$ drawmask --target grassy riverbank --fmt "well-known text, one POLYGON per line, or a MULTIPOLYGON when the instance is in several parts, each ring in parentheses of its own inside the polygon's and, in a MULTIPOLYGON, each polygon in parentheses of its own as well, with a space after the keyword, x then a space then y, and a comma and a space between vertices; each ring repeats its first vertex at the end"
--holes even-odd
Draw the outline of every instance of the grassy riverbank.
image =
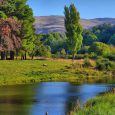
POLYGON ((111 93, 112 94, 107 94, 95 97, 95 98, 90 100, 87 102, 85 107, 81 110, 77 112, 72 112, 71 115, 114 115, 115 113, 115 94, 111 93))
MULTIPOLYGON (((22 84, 33 83, 49 81, 61 81, 78 82, 90 81, 91 82, 96 81, 100 81, 104 79, 112 79, 113 76, 111 71, 99 71, 93 68, 85 68, 81 67, 81 65, 83 62, 83 60, 79 60, 74 62, 76 66, 77 67, 71 66, 72 62, 71 60, 55 60, 51 59, 49 60, 31 60, 23 61, 19 60, 11 61, 0 61, 0 85, 7 85, 22 84)), ((95 64, 95 62, 93 61, 90 62, 93 64, 95 64)))

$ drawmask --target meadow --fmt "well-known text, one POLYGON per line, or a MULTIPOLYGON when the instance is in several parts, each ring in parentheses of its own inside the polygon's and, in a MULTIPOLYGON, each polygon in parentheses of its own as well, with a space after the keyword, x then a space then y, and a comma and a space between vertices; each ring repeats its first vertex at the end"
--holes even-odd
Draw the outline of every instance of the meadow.
MULTIPOLYGON (((73 62, 71 60, 55 59, 48 59, 46 60, 21 60, 9 61, 11 60, 4 61, 0 61, 0 85, 7 85, 26 84, 31 84, 40 82, 53 81, 59 81, 63 82, 64 81, 80 83, 89 82, 99 82, 103 81, 106 82, 110 80, 111 81, 114 73, 111 71, 100 71, 96 69, 93 67, 82 67, 82 64, 85 62, 82 60, 78 60, 74 61, 74 65, 73 62)), ((95 61, 91 61, 92 65, 95 65, 95 61)))

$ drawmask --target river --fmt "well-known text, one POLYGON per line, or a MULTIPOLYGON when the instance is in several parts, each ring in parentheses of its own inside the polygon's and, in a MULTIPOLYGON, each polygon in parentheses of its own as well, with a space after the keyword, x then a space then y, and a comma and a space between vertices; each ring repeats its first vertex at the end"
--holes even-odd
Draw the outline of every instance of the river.
POLYGON ((97 84, 99 83, 93 84, 85 84, 77 85, 72 83, 66 82, 45 82, 41 83, 32 85, 24 85, 12 86, 8 86, 0 87, 0 115, 45 115, 46 111, 47 113, 48 111, 49 115, 64 115, 69 111, 71 110, 74 105, 75 107, 76 102, 79 100, 81 107, 82 107, 85 102, 90 99, 96 96, 97 95, 110 91, 112 87, 115 87, 115 84, 109 84, 105 83, 97 84))

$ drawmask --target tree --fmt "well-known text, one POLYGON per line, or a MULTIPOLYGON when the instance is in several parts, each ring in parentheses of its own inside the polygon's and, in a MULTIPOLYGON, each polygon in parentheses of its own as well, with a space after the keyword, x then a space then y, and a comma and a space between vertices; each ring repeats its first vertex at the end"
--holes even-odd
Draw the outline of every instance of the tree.
POLYGON ((76 8, 75 8, 74 4, 71 4, 70 7, 65 6, 65 25, 67 40, 68 49, 72 55, 72 59, 74 60, 76 54, 81 47, 83 38, 82 37, 82 26, 80 24, 80 15, 76 8))
POLYGON ((92 45, 92 43, 97 41, 98 40, 96 35, 92 32, 89 30, 84 30, 83 33, 83 45, 86 46, 92 45))
POLYGON ((115 46, 115 34, 112 36, 111 36, 110 40, 108 42, 109 44, 115 46))
POLYGON ((22 46, 22 51, 23 49, 25 53, 24 57, 25 61, 27 58, 26 54, 32 51, 33 51, 33 50, 35 46, 34 42, 36 38, 36 34, 35 36, 33 29, 34 30, 32 25, 28 23, 30 22, 29 21, 25 21, 27 20, 23 21, 23 25, 22 23, 23 28, 21 30, 22 46))
POLYGON ((5 59, 6 51, 10 51, 10 59, 12 59, 13 61, 14 57, 14 52, 15 50, 20 48, 21 46, 21 40, 19 36, 20 34, 19 30, 21 29, 21 25, 20 22, 17 21, 11 18, 7 18, 7 19, 0 20, 0 47, 1 55, 1 59, 5 59))
POLYGON ((53 53, 57 53, 55 52, 59 51, 64 48, 65 49, 67 49, 66 44, 66 35, 61 33, 62 34, 58 33, 54 32, 56 33, 51 33, 43 35, 40 36, 40 39, 43 44, 46 45, 50 46, 52 54, 53 53))
POLYGON ((4 14, 8 17, 11 17, 17 19, 21 22, 22 26, 21 25, 20 34, 21 32, 20 36, 22 43, 22 50, 26 51, 25 52, 25 58, 23 59, 26 59, 26 53, 32 51, 34 47, 35 34, 35 30, 33 25, 34 21, 33 12, 31 8, 30 9, 29 5, 26 4, 27 0, 3 0, 0 5, 0 11, 2 11, 2 13, 0 13, 0 16, 5 17, 4 14))
POLYGON ((99 42, 102 42, 107 44, 110 38, 115 32, 115 25, 107 24, 101 24, 103 25, 99 25, 92 28, 92 32, 97 36, 99 42))

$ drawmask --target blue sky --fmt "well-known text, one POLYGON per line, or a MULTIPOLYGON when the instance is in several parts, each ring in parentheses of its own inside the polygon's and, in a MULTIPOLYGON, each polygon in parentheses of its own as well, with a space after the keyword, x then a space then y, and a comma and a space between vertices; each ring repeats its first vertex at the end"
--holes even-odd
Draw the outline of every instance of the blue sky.
POLYGON ((64 6, 67 5, 67 6, 71 4, 72 3, 74 3, 77 8, 79 11, 81 15, 81 18, 85 18, 89 19, 96 18, 104 18, 106 17, 115 18, 115 0, 28 0, 28 3, 33 10, 34 14, 34 16, 40 16, 57 15, 64 15, 64 6))

